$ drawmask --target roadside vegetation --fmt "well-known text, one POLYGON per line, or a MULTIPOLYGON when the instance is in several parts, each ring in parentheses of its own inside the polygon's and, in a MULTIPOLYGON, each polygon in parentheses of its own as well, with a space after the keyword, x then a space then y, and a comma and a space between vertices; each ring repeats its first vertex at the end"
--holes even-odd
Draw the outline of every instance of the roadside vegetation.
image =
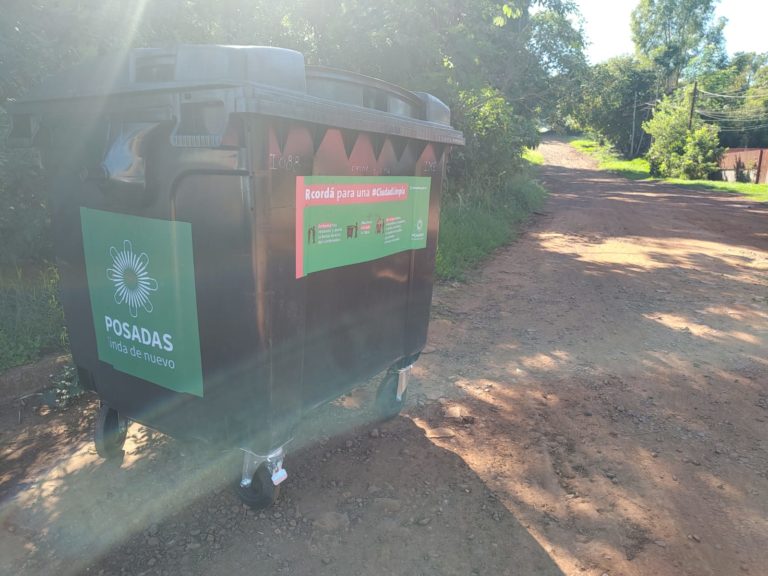
POLYGON ((485 206, 475 203, 463 206, 459 203, 454 201, 445 204, 442 210, 438 252, 436 260, 436 273, 439 278, 446 280, 464 280, 467 274, 497 248, 513 240, 526 219, 543 204, 546 196, 546 190, 532 178, 532 168, 529 166, 503 184, 493 195, 488 197, 485 206))
POLYGON ((543 155, 538 149, 534 149, 526 147, 523 151, 523 159, 532 165, 543 165, 544 161, 543 155))
POLYGON ((514 240, 531 214, 542 206, 548 193, 537 181, 538 167, 544 164, 544 156, 536 148, 524 147, 522 155, 522 162, 518 170, 500 185, 492 187, 493 193, 488 195, 484 202, 474 202, 463 206, 461 201, 451 200, 443 204, 438 252, 436 259, 436 276, 443 280, 465 280, 472 271, 498 248, 514 240))
POLYGON ((611 147, 606 145, 600 145, 596 140, 588 139, 574 139, 570 141, 571 146, 593 157, 598 161, 598 165, 600 169, 612 172, 632 180, 638 180, 645 179, 650 177, 650 167, 648 161, 643 158, 635 158, 631 160, 625 159, 611 147))
POLYGON ((0 343, 0 371, 35 360, 46 353, 65 350, 67 343, 62 310, 58 296, 58 273, 52 262, 52 246, 50 240, 50 221, 40 167, 35 154, 24 150, 7 149, 3 144, 10 127, 8 117, 0 105, 0 239, 0 343))
POLYGON ((54 265, 33 268, 24 272, 21 268, 5 271, 0 278, 0 370, 33 361, 47 353, 64 350, 67 344, 67 340, 62 309, 58 299, 58 274, 54 265))
MULTIPOLYGON (((601 147, 593 151, 603 167, 636 179, 644 178, 646 169, 654 177, 698 182, 720 179, 719 161, 727 149, 768 147, 768 52, 727 54, 723 33, 725 20, 714 17, 718 0, 640 0, 632 13, 631 28, 636 54, 613 58, 588 68, 582 79, 583 88, 570 101, 562 124, 573 132, 591 134, 601 147), (611 149, 615 154, 607 154, 604 148, 611 149)), ((759 196, 759 189, 718 183, 708 187, 759 196)), ((737 180, 746 181, 756 166, 745 166, 735 169, 737 180)), ((590 148, 591 144, 578 142, 573 145, 590 148)))
POLYGON ((768 184, 761 184, 704 180, 665 179, 667 182, 678 185, 692 188, 712 190, 738 194, 760 202, 768 202, 768 184))
MULTIPOLYGON (((643 158, 637 158, 630 160, 624 158, 608 145, 601 145, 595 140, 578 138, 570 140, 570 145, 579 150, 595 158, 598 162, 599 169, 614 173, 632 180, 641 180, 654 179, 652 175, 649 162, 643 158)), ((664 181, 672 184, 694 188, 738 194, 760 202, 768 202, 768 184, 760 184, 740 182, 732 182, 701 179, 697 180, 674 178, 663 178, 664 181)))

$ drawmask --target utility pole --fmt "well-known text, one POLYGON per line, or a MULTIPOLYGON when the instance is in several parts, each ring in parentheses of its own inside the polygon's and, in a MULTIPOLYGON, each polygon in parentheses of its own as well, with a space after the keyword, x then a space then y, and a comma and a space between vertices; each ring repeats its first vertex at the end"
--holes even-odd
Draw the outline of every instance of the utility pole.
POLYGON ((634 158, 634 149, 635 127, 636 118, 637 102, 637 90, 634 93, 634 100, 632 120, 632 125, 630 147, 630 159, 634 158))
POLYGON ((689 117, 688 128, 689 132, 692 128, 692 124, 694 112, 698 89, 697 88, 697 81, 695 81, 694 84, 691 101, 691 105, 689 117))

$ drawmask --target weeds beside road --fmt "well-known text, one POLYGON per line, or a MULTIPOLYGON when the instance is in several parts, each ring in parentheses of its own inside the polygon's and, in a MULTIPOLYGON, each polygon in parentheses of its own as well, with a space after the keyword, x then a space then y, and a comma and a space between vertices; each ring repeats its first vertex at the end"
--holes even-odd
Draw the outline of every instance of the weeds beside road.
MULTIPOLYGON (((648 162, 642 158, 627 160, 620 157, 609 146, 602 146, 593 140, 585 139, 575 139, 570 141, 570 145, 596 159, 600 170, 611 172, 631 180, 651 180, 650 169, 648 162)), ((768 184, 758 184, 739 182, 731 182, 703 180, 664 179, 663 182, 691 188, 724 192, 736 194, 747 197, 758 202, 768 202, 768 184)))
POLYGON ((442 209, 441 216, 439 244, 436 263, 436 274, 439 279, 446 280, 464 279, 467 272, 477 266, 496 249, 514 239, 522 223, 543 204, 546 194, 545 189, 532 178, 531 168, 526 166, 519 174, 511 176, 501 184, 497 193, 489 194, 485 202, 463 205, 460 201, 454 200, 446 202, 442 209))
POLYGON ((9 368, 37 360, 46 353, 61 351, 66 348, 67 342, 63 313, 59 300, 58 272, 53 265, 33 266, 27 269, 13 268, 4 272, 0 271, 0 374, 9 368))

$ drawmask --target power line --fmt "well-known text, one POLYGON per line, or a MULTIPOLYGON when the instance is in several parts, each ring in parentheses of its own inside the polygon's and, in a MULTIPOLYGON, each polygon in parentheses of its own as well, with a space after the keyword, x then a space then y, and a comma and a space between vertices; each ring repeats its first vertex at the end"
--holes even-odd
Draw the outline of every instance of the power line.
POLYGON ((760 109, 747 109, 743 108, 723 110, 715 110, 703 108, 696 108, 697 112, 714 116, 723 117, 736 117, 741 118, 753 116, 759 116, 768 115, 768 109, 764 110, 760 109))
POLYGON ((757 130, 768 128, 768 123, 764 124, 755 126, 736 128, 720 128, 719 132, 741 132, 757 130))
POLYGON ((726 95, 742 93, 750 88, 750 86, 746 86, 746 87, 739 88, 731 90, 724 90, 720 93, 726 95))
POLYGON ((761 114, 752 116, 748 116, 739 114, 720 114, 698 109, 695 111, 700 115, 714 120, 730 122, 759 122, 764 120, 768 120, 768 114, 761 114))
POLYGON ((721 94, 713 93, 703 90, 699 89, 699 93, 706 96, 716 98, 736 99, 759 98, 768 96, 768 91, 764 92, 760 91, 754 91, 750 93, 746 93, 739 95, 721 94))

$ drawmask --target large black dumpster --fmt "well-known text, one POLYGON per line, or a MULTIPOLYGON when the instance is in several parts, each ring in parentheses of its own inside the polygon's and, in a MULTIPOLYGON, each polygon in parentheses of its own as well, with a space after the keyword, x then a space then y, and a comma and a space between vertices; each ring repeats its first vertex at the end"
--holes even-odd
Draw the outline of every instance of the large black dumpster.
POLYGON ((371 78, 331 69, 306 67, 301 53, 278 48, 185 45, 170 49, 138 49, 121 59, 102 59, 52 79, 24 101, 13 105, 13 142, 40 147, 50 183, 56 249, 71 348, 81 380, 103 400, 96 428, 96 448, 102 456, 120 456, 128 419, 176 436, 191 436, 246 453, 240 495, 251 504, 264 504, 285 475, 281 467, 284 449, 304 414, 386 369, 388 373, 377 394, 377 407, 383 417, 400 411, 409 369, 426 343, 446 150, 464 141, 450 126, 449 108, 429 94, 413 93, 371 78))

